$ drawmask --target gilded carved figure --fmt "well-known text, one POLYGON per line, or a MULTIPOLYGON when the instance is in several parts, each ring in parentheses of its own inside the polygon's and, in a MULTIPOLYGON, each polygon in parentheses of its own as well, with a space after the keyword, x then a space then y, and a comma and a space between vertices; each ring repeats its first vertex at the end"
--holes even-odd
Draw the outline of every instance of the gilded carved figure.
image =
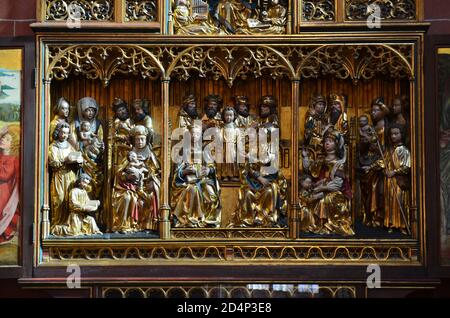
POLYGON ((199 116, 197 108, 197 99, 194 94, 190 94, 184 97, 182 106, 178 115, 178 125, 176 125, 180 128, 191 129, 194 125, 194 121, 200 119, 199 116))
POLYGON ((90 199, 87 190, 92 177, 84 173, 81 173, 70 192, 68 196, 68 210, 69 214, 66 221, 62 224, 57 225, 53 227, 54 234, 58 236, 75 236, 84 235, 103 234, 98 227, 95 218, 90 214, 94 214, 98 209, 100 205, 100 201, 90 199))
POLYGON ((345 110, 344 97, 340 95, 334 94, 330 94, 329 112, 329 116, 328 120, 330 125, 332 125, 335 129, 339 131, 348 144, 348 131, 349 131, 347 114, 345 110))
POLYGON ((113 126, 112 138, 113 144, 113 152, 112 154, 113 158, 112 162, 114 167, 122 163, 127 155, 127 153, 131 148, 130 134, 132 126, 129 116, 128 106, 126 102, 119 98, 115 98, 113 102, 113 109, 114 113, 113 126))
POLYGON ((312 210, 314 221, 314 226, 309 226, 301 230, 306 231, 311 231, 316 234, 336 234, 344 236, 351 236, 355 234, 352 227, 353 221, 350 212, 350 206, 352 194, 350 185, 346 176, 344 167, 346 162, 345 143, 344 139, 340 132, 331 127, 324 134, 323 141, 324 157, 319 159, 313 160, 309 157, 309 153, 305 150, 302 153, 305 172, 309 173, 314 179, 313 193, 320 195, 321 199, 317 202, 312 210))
POLYGON ((234 105, 236 112, 236 116, 235 123, 238 128, 252 128, 250 127, 256 128, 257 124, 257 120, 256 116, 250 113, 250 104, 247 96, 242 95, 234 96, 234 105))
POLYGON ((384 226, 391 231, 395 229, 399 230, 404 234, 411 234, 410 231, 410 177, 411 163, 410 152, 403 142, 404 134, 404 129, 402 125, 396 124, 391 124, 388 129, 389 145, 386 150, 383 162, 383 167, 385 176, 384 185, 384 205, 385 209, 384 226))
POLYGON ((149 143, 148 144, 149 133, 148 129, 141 125, 134 126, 130 133, 132 144, 132 148, 125 159, 119 166, 117 170, 112 199, 113 219, 112 231, 121 233, 125 233, 141 231, 154 231, 158 229, 159 215, 160 171, 160 164, 149 143))
POLYGON ((321 95, 316 95, 312 100, 310 108, 306 116, 304 127, 305 127, 304 134, 304 146, 310 150, 316 157, 321 155, 323 152, 322 144, 323 146, 323 135, 329 126, 326 110, 327 110, 327 106, 325 97, 321 95))
POLYGON ((202 135, 202 127, 193 126, 190 130, 192 137, 191 141, 193 150, 186 152, 181 161, 175 167, 172 180, 171 195, 171 204, 174 227, 220 227, 221 223, 221 212, 220 189, 219 183, 216 174, 216 168, 214 163, 199 162, 194 161, 196 151, 202 152, 201 145, 197 150, 194 144, 198 143, 202 135))
POLYGON ((175 34, 188 35, 220 35, 243 34, 282 34, 286 33, 287 16, 287 8, 288 4, 283 0, 256 1, 238 0, 211 0, 207 1, 197 0, 193 0, 190 2, 186 0, 179 0, 174 3, 173 9, 174 27, 175 34))
POLYGON ((49 130, 50 138, 50 142, 54 141, 53 140, 53 133, 58 123, 65 122, 65 123, 69 123, 70 104, 69 103, 64 97, 60 97, 56 102, 56 104, 54 107, 53 112, 55 116, 53 118, 50 123, 49 130))
POLYGON ((262 98, 260 105, 260 118, 257 129, 262 129, 268 138, 268 142, 264 143, 259 143, 259 154, 264 154, 260 159, 252 158, 258 151, 250 151, 247 155, 246 162, 242 167, 238 206, 228 227, 286 227, 286 222, 287 204, 286 195, 287 185, 286 180, 278 168, 278 146, 276 142, 272 143, 270 139, 271 131, 278 130, 279 126, 277 113, 277 100, 272 96, 267 95, 262 98))
POLYGON ((234 108, 230 106, 224 107, 222 118, 223 116, 223 122, 221 130, 221 135, 223 139, 223 146, 224 154, 223 163, 221 164, 219 169, 220 177, 223 181, 230 181, 239 182, 239 166, 237 160, 237 152, 238 142, 240 138, 240 131, 237 127, 235 122, 236 112, 234 108))
POLYGON ((68 123, 62 122, 57 124, 53 133, 53 142, 50 144, 48 152, 48 163, 51 170, 50 192, 51 210, 51 232, 55 235, 62 235, 59 230, 58 226, 66 223, 68 216, 68 201, 69 191, 76 179, 76 173, 84 160, 81 153, 77 152, 68 141, 70 133, 70 128, 68 123))
POLYGON ((70 137, 73 137, 78 150, 82 152, 83 158, 82 171, 88 174, 92 179, 90 186, 89 193, 93 198, 98 199, 100 198, 103 185, 103 155, 104 151, 103 134, 103 127, 98 117, 99 106, 96 101, 96 100, 90 97, 84 97, 78 101, 77 108, 78 112, 78 116, 71 125, 73 133, 70 137), (83 122, 88 122, 90 126, 89 131, 96 136, 97 140, 98 141, 85 148, 80 136, 83 122))

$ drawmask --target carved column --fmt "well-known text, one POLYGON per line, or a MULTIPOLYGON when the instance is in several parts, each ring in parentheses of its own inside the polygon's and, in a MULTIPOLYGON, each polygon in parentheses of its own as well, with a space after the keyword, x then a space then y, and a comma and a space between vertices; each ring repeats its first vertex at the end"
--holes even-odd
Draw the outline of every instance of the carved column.
POLYGON ((299 99, 300 81, 297 77, 292 80, 292 90, 291 94, 292 98, 291 107, 291 154, 290 158, 291 166, 290 210, 289 217, 289 237, 297 239, 299 230, 298 227, 298 218, 299 206, 297 198, 298 194, 298 172, 299 148, 298 150, 299 138, 299 99))
POLYGON ((44 98, 44 102, 41 106, 41 110, 44 114, 43 123, 44 127, 42 127, 39 131, 43 132, 42 142, 43 146, 41 149, 43 150, 43 154, 41 157, 44 162, 44 166, 48 168, 43 170, 43 187, 41 190, 43 193, 43 204, 41 208, 42 214, 42 220, 41 235, 42 239, 48 238, 50 231, 50 218, 49 213, 50 213, 49 190, 50 185, 49 182, 48 156, 49 140, 49 114, 51 110, 50 90, 50 86, 51 80, 47 79, 43 79, 44 98))
POLYGON ((163 114, 162 119, 162 147, 161 152, 162 156, 161 161, 161 170, 162 170, 160 198, 160 225, 159 223, 160 238, 165 240, 170 239, 170 222, 169 218, 170 214, 169 195, 169 189, 170 181, 169 183, 170 169, 170 148, 169 115, 169 90, 170 78, 164 77, 162 80, 162 95, 161 93, 163 114))
MULTIPOLYGON (((410 226, 411 234, 413 238, 417 238, 417 221, 418 217, 420 217, 417 213, 417 197, 416 193, 417 187, 416 173, 412 169, 417 169, 417 161, 416 157, 418 153, 416 144, 420 144, 420 140, 416 141, 416 135, 417 137, 416 129, 421 129, 421 127, 416 127, 415 122, 416 118, 415 113, 415 108, 416 100, 415 96, 416 90, 415 80, 411 78, 410 83, 410 116, 410 141, 411 146, 410 152, 411 156, 411 202, 409 214, 410 218, 410 226)), ((423 125, 423 123, 420 124, 423 125)))

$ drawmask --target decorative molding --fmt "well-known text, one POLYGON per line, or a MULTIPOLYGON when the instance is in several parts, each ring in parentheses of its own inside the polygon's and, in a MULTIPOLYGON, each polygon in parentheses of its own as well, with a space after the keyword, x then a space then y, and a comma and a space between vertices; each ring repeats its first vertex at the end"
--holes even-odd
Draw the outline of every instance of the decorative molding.
POLYGON ((61 246, 47 241, 45 250, 48 257, 46 262, 72 261, 76 260, 97 261, 103 260, 110 261, 150 260, 155 261, 169 262, 178 261, 172 264, 195 261, 210 262, 224 264, 234 264, 241 261, 246 262, 250 261, 257 262, 290 264, 293 262, 298 263, 325 262, 348 264, 353 263, 387 262, 409 264, 417 262, 418 246, 400 242, 394 243, 373 245, 362 243, 358 245, 341 243, 336 245, 312 243, 293 244, 285 243, 281 245, 268 244, 260 241, 256 244, 243 243, 241 244, 231 243, 214 244, 214 242, 203 242, 189 245, 172 242, 170 246, 164 246, 160 243, 146 244, 140 244, 133 243, 133 247, 126 247, 126 243, 119 246, 102 246, 98 244, 86 245, 82 244, 61 246))
POLYGON ((172 238, 177 239, 208 239, 212 238, 217 239, 224 238, 242 238, 249 239, 253 238, 264 239, 284 239, 288 237, 288 229, 219 229, 217 230, 203 229, 200 231, 197 229, 192 230, 180 229, 173 229, 171 233, 172 233, 172 238))
POLYGON ((257 78, 263 76, 269 76, 275 79, 285 77, 293 80, 331 76, 341 79, 351 79, 356 83, 360 80, 368 80, 378 76, 387 76, 393 78, 415 78, 412 63, 414 46, 410 44, 393 45, 377 44, 356 45, 348 44, 344 45, 291 45, 284 47, 273 45, 228 46, 212 45, 196 45, 188 47, 132 45, 74 45, 70 46, 48 45, 49 60, 46 72, 46 79, 64 80, 71 75, 83 75, 90 79, 100 79, 106 87, 115 75, 120 74, 136 75, 154 80, 160 77, 165 78, 171 77, 180 80, 186 80, 193 76, 212 78, 216 80, 223 78, 231 87, 237 78, 245 79, 251 76, 257 78))
POLYGON ((373 260, 380 261, 389 261, 387 260, 407 262, 412 261, 412 249, 409 247, 392 246, 394 247, 364 246, 357 247, 341 246, 282 246, 278 247, 256 246, 242 247, 244 246, 236 246, 234 249, 234 259, 251 260, 265 259, 270 260, 290 260, 310 260, 333 261, 369 261, 373 260))
POLYGON ((102 287, 101 294, 101 298, 171 298, 175 297, 180 298, 281 298, 356 298, 356 286, 346 285, 315 284, 293 283, 282 283, 283 289, 278 288, 276 283, 266 284, 262 283, 254 284, 220 284, 194 285, 183 285, 131 287, 114 286, 102 287))
POLYGON ((68 78, 71 75, 83 75, 90 79, 100 79, 106 88, 112 77, 118 74, 139 75, 143 78, 157 79, 160 75, 162 68, 158 61, 150 52, 139 46, 135 45, 125 45, 121 46, 115 45, 90 45, 56 46, 57 45, 48 47, 50 62, 46 74, 47 79, 56 79, 60 80, 68 78))
POLYGON ((299 78, 316 78, 324 76, 331 76, 341 79, 350 79, 356 83, 360 80, 370 80, 377 76, 385 76, 393 78, 414 78, 414 71, 412 65, 412 53, 413 47, 409 45, 367 45, 335 46, 325 45, 311 49, 310 47, 296 49, 300 61, 296 68, 296 73, 299 78))

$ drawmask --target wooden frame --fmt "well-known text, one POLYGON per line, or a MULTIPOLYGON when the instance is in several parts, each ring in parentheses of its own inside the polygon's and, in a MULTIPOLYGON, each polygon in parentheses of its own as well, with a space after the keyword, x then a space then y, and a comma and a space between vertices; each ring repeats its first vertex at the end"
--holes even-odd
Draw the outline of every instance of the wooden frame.
POLYGON ((14 48, 21 49, 23 53, 22 101, 21 118, 21 143, 20 158, 21 164, 20 205, 20 240, 19 265, 13 266, 0 267, 0 278, 7 278, 26 277, 31 275, 32 243, 33 216, 31 212, 34 208, 34 202, 30 198, 34 197, 34 191, 33 187, 25 187, 24 184, 33 184, 34 180, 33 171, 35 169, 34 162, 27 160, 34 152, 34 140, 23 137, 32 135, 36 132, 33 123, 35 122, 34 69, 34 51, 33 38, 19 38, 9 39, 0 39, 0 49, 7 48, 14 48))
MULTIPOLYGON (((402 43, 412 43, 414 46, 414 51, 413 64, 416 68, 414 71, 415 80, 411 82, 411 89, 410 91, 413 96, 412 100, 417 102, 415 110, 417 111, 412 114, 412 122, 420 123, 422 105, 420 101, 421 99, 420 94, 422 90, 417 88, 421 86, 421 77, 420 72, 415 72, 421 68, 421 59, 422 53, 421 44, 423 40, 423 36, 419 34, 410 33, 412 34, 405 34, 402 40, 402 43), (419 95, 415 96, 415 92, 419 95)), ((359 35, 347 35, 336 41, 336 34, 329 34, 328 37, 322 37, 322 43, 333 43, 338 46, 341 41, 347 41, 347 46, 351 37, 355 44, 375 45, 378 43, 396 43, 391 36, 384 34, 379 34, 373 37, 369 43, 366 37, 359 35)), ((275 39, 271 37, 262 37, 260 38, 253 38, 251 39, 245 38, 245 42, 248 45, 252 45, 252 43, 262 43, 264 44, 279 43, 279 41, 285 41, 285 45, 298 45, 298 43, 310 43, 308 38, 297 37, 294 39, 287 40, 275 39), (294 43, 296 44, 289 44, 294 43)), ((47 251, 54 252, 64 247, 68 247, 76 241, 70 240, 65 240, 51 241, 47 240, 47 236, 45 231, 40 234, 35 236, 36 240, 40 242, 42 237, 43 245, 47 251)), ((397 265, 403 264, 404 265, 412 265, 416 266, 425 263, 424 237, 425 229, 423 228, 424 223, 420 222, 421 226, 417 235, 417 238, 420 243, 420 247, 417 251, 419 256, 415 260, 415 256, 411 256, 414 260, 409 263, 391 263, 392 265, 396 264, 397 265)), ((83 35, 73 35, 71 41, 76 41, 76 39, 84 39, 86 45, 101 45, 102 41, 107 41, 108 45, 112 45, 116 43, 124 45, 132 45, 129 41, 132 36, 128 35, 124 43, 120 41, 111 43, 106 34, 103 40, 96 37, 94 41, 88 39, 83 35)), ((421 166, 422 158, 419 156, 420 152, 420 140, 422 139, 417 139, 417 149, 412 149, 413 154, 416 154, 415 157, 418 163, 413 165, 417 169, 414 175, 418 177, 417 181, 417 186, 413 186, 417 190, 423 186, 423 182, 419 176, 425 174, 425 171, 421 171, 421 166)), ((136 38, 137 43, 148 45, 148 44, 157 43, 172 45, 174 39, 178 39, 180 37, 165 37, 161 36, 156 38, 150 39, 144 42, 137 37, 136 38)), ((291 227, 291 232, 287 241, 283 244, 293 244, 296 246, 308 246, 307 244, 314 244, 311 246, 316 246, 320 240, 312 240, 311 243, 306 243, 306 245, 301 245, 302 239, 297 239, 295 227, 291 227), (296 241, 288 241, 293 239, 296 241)), ((184 39, 183 44, 177 44, 182 46, 197 45, 210 45, 215 42, 213 38, 198 38, 196 39, 184 39)), ((64 45, 64 41, 61 40, 50 35, 43 35, 38 37, 39 42, 44 49, 48 45, 53 45, 57 43, 60 45, 64 45)), ((43 105, 47 105, 49 100, 49 91, 46 85, 40 84, 40 96, 46 96, 46 102, 40 106, 39 114, 45 114, 48 112, 43 108, 43 105)), ((102 246, 101 241, 81 241, 77 240, 77 246, 85 248, 93 248, 102 246)), ((417 192, 418 198, 418 210, 420 213, 420 220, 424 220, 425 209, 423 207, 425 197, 417 192)), ((244 37, 239 37, 235 38, 230 38, 222 45, 241 45, 244 40, 244 37)), ((149 242, 151 241, 138 245, 144 248, 153 248, 153 246, 161 246, 162 242, 161 241, 149 242)), ((112 241, 110 239, 109 243, 114 248, 127 245, 128 240, 112 241)), ((45 170, 39 169, 37 175, 37 183, 40 184, 44 180, 45 185, 45 170)), ((208 244, 211 244, 210 240, 204 244, 198 240, 192 243, 196 248, 208 248, 208 244)), ((166 109, 167 97, 167 89, 163 89, 161 105, 164 105, 162 109, 166 109)), ((41 162, 40 166, 43 167, 46 161, 45 154, 41 155, 38 151, 36 159, 41 162)), ((363 240, 359 243, 353 240, 349 246, 356 247, 364 247, 366 242, 363 240)), ((272 241, 264 241, 267 246, 279 246, 282 241, 278 240, 272 241)), ((173 240, 167 241, 168 246, 176 246, 180 247, 181 241, 173 240)), ((333 239, 328 241, 334 243, 331 245, 338 244, 344 244, 345 240, 333 239)), ((292 105, 298 105, 298 97, 294 94, 292 97, 292 105)), ((167 121, 165 117, 161 126, 166 132, 167 124, 166 126, 167 121)), ((43 70, 44 63, 45 59, 41 55, 40 59, 41 63, 40 69, 43 70)), ((52 255, 45 254, 44 259, 44 263, 50 260, 52 255), (50 256, 50 259, 45 258, 50 256)), ((298 260, 299 261, 293 263, 299 265, 302 264, 311 264, 311 261, 305 262, 298 260)), ((35 258, 34 264, 38 266, 43 260, 35 258)), ((283 264, 282 260, 279 262, 271 260, 269 264, 283 264)), ((292 131, 297 131, 296 127, 297 123, 294 119, 292 131)), ((293 88, 300 83, 296 83, 297 79, 293 78, 293 88)), ((407 241, 409 242, 403 242, 408 246, 412 246, 413 241, 407 241)), ((40 255, 38 248, 40 247, 36 246, 35 255, 40 255)), ((357 264, 365 264, 370 261, 358 261, 357 264)), ((228 244, 231 249, 234 243, 232 239, 228 244)), ((40 76, 45 79, 47 75, 46 75, 41 71, 40 76)), ((291 156, 294 158, 298 157, 293 150, 291 156)), ((162 197, 162 205, 168 199, 162 197)), ((338 263, 344 265, 345 263, 330 260, 334 263, 338 263)), ((223 262, 222 261, 214 262, 212 263, 218 265, 223 262)), ((170 80, 163 77, 163 83, 170 80)), ((292 137, 294 143, 295 143, 296 133, 292 137)), ((242 245, 249 247, 253 245, 249 243, 246 245, 242 245)), ((45 126, 41 126, 40 130, 45 129, 45 126)), ((295 201, 290 203, 295 207, 295 201)), ((385 246, 392 243, 385 242, 385 246)), ((292 182, 296 184, 295 177, 292 182)), ((162 233, 161 231, 161 237, 166 237, 162 233)), ((291 191, 296 191, 294 186, 291 191)), ((39 229, 37 226, 36 233, 38 233, 39 229)), ((167 178, 163 176, 163 180, 167 180, 167 178)), ((164 172, 168 177, 168 172, 164 172)), ((129 240, 130 244, 134 240, 129 240)), ((422 134, 418 133, 419 138, 422 134)), ((297 92, 298 88, 293 90, 297 92)), ((229 255, 224 257, 228 259, 229 255)), ((45 80, 43 84, 47 84, 45 80)), ((414 134, 411 138, 415 138, 414 134)), ((368 243, 372 245, 376 243, 368 243)), ((389 261, 385 264, 390 264, 389 261)), ((165 187, 163 192, 166 191, 165 187)), ((291 220, 294 222, 295 225, 295 220, 291 220)), ((46 225, 42 228, 45 229, 46 225)), ((119 261, 118 263, 124 264, 119 261)), ((42 49, 40 52, 44 52, 42 49)), ((325 262, 329 264, 329 261, 325 262)), ((57 263, 53 264, 57 266, 57 263)), ((47 118, 44 123, 48 120, 47 118)), ((398 246, 394 244, 393 246, 398 246)), ((183 263, 180 259, 179 261, 183 263)), ((107 262, 109 264, 113 263, 107 262)), ((294 171, 294 175, 296 175, 294 171)), ((114 251, 112 251, 113 255, 114 251)), ((301 90, 301 83, 300 88, 301 90)))
MULTIPOLYGON (((414 105, 413 123, 416 129, 414 155, 416 180, 413 184, 417 198, 420 225, 416 240, 395 242, 407 248, 413 246, 417 251, 417 259, 413 257, 405 262, 371 260, 353 261, 326 260, 260 261, 233 258, 234 248, 249 247, 254 248, 261 244, 269 248, 289 245, 298 248, 310 247, 343 246, 362 249, 366 245, 384 247, 393 241, 374 240, 304 239, 298 237, 295 216, 290 221, 290 231, 285 239, 227 239, 223 245, 219 240, 209 240, 204 244, 201 240, 187 239, 171 239, 172 231, 163 225, 159 240, 145 242, 130 239, 112 240, 106 243, 98 240, 77 240, 73 239, 49 240, 43 233, 46 229, 40 225, 47 207, 42 205, 41 197, 46 176, 45 145, 48 121, 49 84, 44 75, 47 58, 45 49, 47 45, 68 45, 72 43, 83 45, 137 45, 156 46, 160 45, 185 46, 217 45, 217 37, 155 35, 150 37, 146 34, 151 28, 139 30, 128 25, 117 23, 82 23, 83 33, 70 32, 59 22, 43 22, 32 25, 36 31, 38 73, 37 106, 36 150, 33 154, 36 164, 32 178, 36 193, 28 193, 35 219, 33 235, 34 248, 30 256, 30 267, 28 277, 21 280, 24 285, 31 288, 58 286, 64 288, 67 264, 75 261, 81 264, 84 281, 95 297, 102 297, 102 286, 125 287, 129 284, 142 287, 153 285, 177 285, 182 280, 194 284, 273 282, 293 282, 292 277, 298 277, 299 282, 324 282, 324 278, 332 282, 341 282, 355 287, 359 296, 367 296, 371 293, 364 286, 367 275, 367 265, 373 262, 382 264, 383 282, 392 287, 430 288, 438 284, 437 280, 414 284, 408 283, 427 279, 427 267, 435 266, 436 252, 432 249, 437 240, 432 233, 436 226, 432 211, 436 211, 435 188, 431 184, 436 181, 434 156, 435 144, 425 141, 424 133, 435 127, 434 116, 424 102, 424 39, 427 25, 419 22, 423 20, 423 1, 417 0, 417 20, 387 23, 386 28, 365 33, 365 24, 344 22, 343 9, 338 6, 337 23, 301 23, 301 2, 294 1, 293 11, 293 36, 237 36, 221 37, 220 46, 279 45, 330 44, 337 45, 359 44, 364 45, 383 45, 410 44, 414 46, 413 58, 414 79, 410 83, 411 101, 414 105), (138 251, 162 246, 179 249, 184 243, 195 248, 204 248, 209 245, 223 248, 224 260, 207 262, 178 259, 172 261, 148 259, 69 259, 55 260, 49 256, 49 250, 58 251, 75 246, 80 249, 112 248, 111 250, 135 246, 138 251), (343 29, 351 31, 344 34, 343 29)), ((297 132, 299 124, 297 120, 300 93, 303 88, 301 78, 292 78, 290 96, 293 118, 289 124, 292 130, 291 143, 295 145, 299 139, 297 132)), ((168 136, 169 103, 171 78, 165 75, 161 79, 162 134, 168 136)), ((168 210, 169 187, 163 187, 162 192, 163 212, 168 210)), ((163 179, 167 179, 169 160, 163 163, 163 179)), ((166 16, 161 16, 161 33, 166 33, 166 16)), ((299 155, 298 150, 289 152, 291 161, 295 162, 299 155)), ((299 168, 295 163, 290 171, 296 176, 299 168)), ((292 210, 296 210, 296 200, 292 198, 290 203, 292 210)), ((160 15, 168 3, 160 3, 160 15)), ((296 194, 296 185, 291 188, 291 194, 296 194)), ((426 73, 427 88, 431 81, 426 73)), ((168 148, 168 142, 162 146, 168 148)))
POLYGON ((426 84, 425 89, 426 93, 425 100, 428 107, 425 116, 425 122, 428 126, 434 128, 428 130, 429 141, 426 143, 427 161, 427 168, 429 171, 427 181, 427 191, 430 195, 427 204, 429 210, 436 212, 430 214, 428 220, 428 225, 431 230, 428 244, 430 252, 430 267, 432 275, 436 277, 450 277, 450 263, 446 265, 441 263, 441 254, 440 249, 441 243, 440 239, 441 217, 442 213, 440 203, 440 160, 439 156, 440 152, 439 140, 440 114, 438 110, 440 103, 437 96, 438 89, 437 85, 438 81, 438 56, 437 52, 439 48, 443 48, 450 47, 450 36, 436 36, 428 37, 426 44, 426 55, 428 56, 426 60, 426 69, 429 70, 426 75, 426 84))

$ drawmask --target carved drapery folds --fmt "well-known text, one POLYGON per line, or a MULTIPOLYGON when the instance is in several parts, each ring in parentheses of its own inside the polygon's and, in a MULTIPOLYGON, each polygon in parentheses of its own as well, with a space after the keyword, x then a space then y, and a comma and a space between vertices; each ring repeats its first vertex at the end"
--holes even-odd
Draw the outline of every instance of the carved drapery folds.
POLYGON ((114 6, 114 0, 72 0, 74 1, 66 0, 45 0, 46 12, 45 19, 48 21, 61 21, 73 19, 84 21, 108 21, 113 20, 114 6))
POLYGON ((147 0, 136 1, 126 0, 126 12, 125 21, 143 21, 148 22, 157 21, 158 15, 158 3, 154 0, 147 1, 147 0))
POLYGON ((303 21, 335 21, 336 17, 336 9, 334 0, 309 0, 301 2, 303 6, 302 9, 302 17, 303 21))
POLYGON ((345 14, 346 20, 355 21, 366 21, 370 16, 379 14, 379 17, 383 20, 412 20, 416 19, 416 0, 374 0, 370 1, 362 0, 346 0, 345 5, 345 14), (370 8, 369 5, 375 5, 370 8))
POLYGON ((216 80, 223 78, 231 88, 236 78, 260 77, 264 75, 274 78, 282 77, 303 79, 331 76, 341 79, 352 79, 355 83, 361 80, 368 80, 378 76, 387 76, 393 78, 414 78, 412 63, 413 45, 394 45, 375 44, 371 45, 302 45, 286 47, 264 45, 230 46, 196 45, 188 47, 158 46, 149 47, 133 45, 83 45, 65 46, 50 45, 48 51, 49 60, 45 79, 63 80, 70 75, 83 75, 90 79, 100 79, 106 87, 115 74, 127 74, 138 75, 144 78, 156 79, 161 76, 167 76, 181 80, 188 80, 191 76, 208 77, 216 80))

